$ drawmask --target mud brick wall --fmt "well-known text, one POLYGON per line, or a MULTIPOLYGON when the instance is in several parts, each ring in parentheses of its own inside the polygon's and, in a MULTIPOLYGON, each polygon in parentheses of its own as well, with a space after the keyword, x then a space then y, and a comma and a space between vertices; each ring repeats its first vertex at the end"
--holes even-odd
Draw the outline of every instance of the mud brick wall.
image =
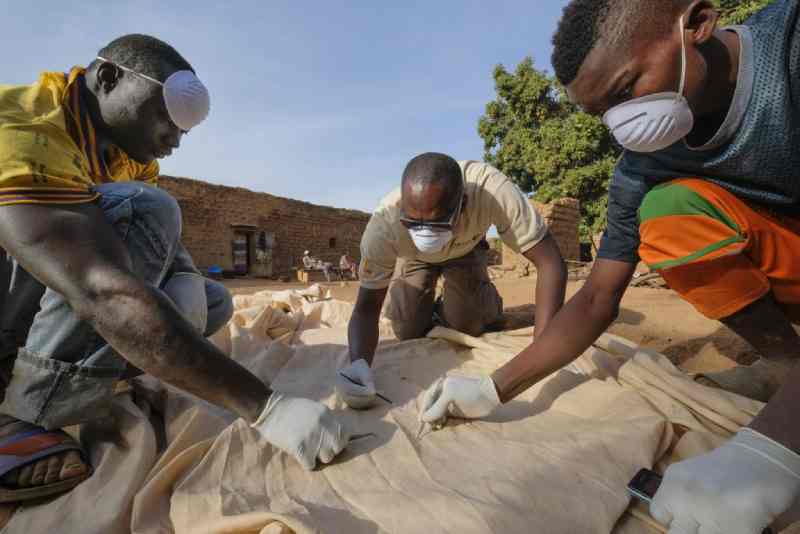
MULTIPOLYGON (((236 234, 244 232, 257 236, 261 231, 274 235, 272 254, 272 275, 288 275, 292 267, 301 267, 304 250, 310 250, 312 255, 338 266, 340 255, 347 253, 354 262, 360 260, 359 243, 371 214, 353 210, 338 209, 251 191, 246 189, 216 185, 192 179, 162 176, 158 184, 176 198, 182 210, 183 222, 183 241, 200 269, 204 270, 213 265, 218 265, 225 270, 233 270, 233 241, 236 234)), ((251 237, 251 258, 254 258, 256 237, 251 237)))
MULTIPOLYGON (((550 232, 554 237, 565 260, 576 261, 580 260, 579 230, 580 218, 579 201, 571 198, 563 198, 547 204, 542 204, 531 201, 544 218, 548 226, 550 232)), ((502 266, 511 267, 517 265, 524 265, 530 263, 523 257, 504 246, 502 254, 502 266)))

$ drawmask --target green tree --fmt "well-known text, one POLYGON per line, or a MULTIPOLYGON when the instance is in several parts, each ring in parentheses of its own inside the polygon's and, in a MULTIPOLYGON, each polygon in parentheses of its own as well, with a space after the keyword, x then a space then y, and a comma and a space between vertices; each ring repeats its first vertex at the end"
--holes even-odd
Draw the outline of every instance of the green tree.
POLYGON ((526 192, 535 191, 536 200, 546 202, 563 197, 571 197, 580 199, 583 218, 581 228, 582 239, 603 227, 608 183, 620 150, 612 141, 610 134, 598 118, 582 113, 569 103, 563 90, 553 76, 535 68, 532 58, 525 58, 512 73, 499 64, 494 71, 494 76, 497 98, 486 106, 486 114, 480 118, 478 130, 484 141, 484 158, 509 176, 526 192))
POLYGON ((723 23, 728 24, 738 24, 744 21, 751 15, 765 6, 769 4, 773 0, 717 0, 716 3, 721 13, 723 23))
MULTIPOLYGON (((580 199, 582 212, 581 239, 586 240, 604 227, 608 184, 621 151, 599 119, 581 112, 569 103, 562 88, 554 77, 536 68, 532 59, 528 56, 512 72, 499 64, 493 71, 497 98, 486 105, 486 113, 479 119, 478 132, 484 141, 484 159, 512 178, 524 192, 535 192, 536 201, 547 202, 565 196, 580 199)), ((740 23, 756 11, 768 4, 772 0, 716 0, 724 24, 740 23)))

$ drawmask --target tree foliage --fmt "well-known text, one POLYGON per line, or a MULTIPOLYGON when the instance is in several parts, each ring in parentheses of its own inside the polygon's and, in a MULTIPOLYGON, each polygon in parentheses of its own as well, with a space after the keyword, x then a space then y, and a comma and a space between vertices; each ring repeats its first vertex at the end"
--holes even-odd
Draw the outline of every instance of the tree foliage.
POLYGON ((751 15, 765 6, 769 4, 773 0, 717 0, 716 3, 721 13, 723 23, 728 24, 738 24, 744 21, 751 15))
MULTIPOLYGON (((479 119, 478 132, 484 142, 484 159, 512 178, 524 192, 533 192, 537 201, 546 202, 563 197, 572 197, 581 200, 581 239, 586 240, 605 226, 608 184, 621 151, 599 119, 585 114, 569 103, 563 89, 554 77, 544 70, 535 68, 533 58, 527 57, 511 72, 502 65, 496 66, 493 74, 497 98, 487 104, 485 114, 479 119)), ((723 16, 723 24, 740 23, 760 8, 768 4, 771 0, 717 0, 717 4, 723 16)))
POLYGON ((535 198, 543 203, 562 197, 580 198, 583 218, 581 229, 582 236, 586 237, 603 225, 608 181, 620 151, 599 119, 581 112, 569 103, 563 90, 555 79, 544 71, 536 69, 531 58, 525 58, 512 73, 499 64, 493 71, 497 98, 486 106, 486 112, 479 122, 478 131, 484 142, 484 159, 512 178, 523 191, 530 192, 535 191, 535 198))

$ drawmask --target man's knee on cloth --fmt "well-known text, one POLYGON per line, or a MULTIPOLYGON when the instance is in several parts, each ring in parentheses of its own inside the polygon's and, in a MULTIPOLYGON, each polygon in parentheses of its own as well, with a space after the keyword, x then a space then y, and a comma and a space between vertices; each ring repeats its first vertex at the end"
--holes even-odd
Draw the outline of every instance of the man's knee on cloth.
POLYGON ((432 326, 432 317, 431 321, 426 324, 422 321, 410 320, 400 320, 392 319, 391 324, 395 336, 400 340, 408 340, 421 338, 425 336, 432 326))
POLYGON ((481 318, 475 316, 474 312, 472 313, 462 309, 458 314, 444 315, 445 326, 471 336, 478 337, 484 333, 486 326, 481 318))

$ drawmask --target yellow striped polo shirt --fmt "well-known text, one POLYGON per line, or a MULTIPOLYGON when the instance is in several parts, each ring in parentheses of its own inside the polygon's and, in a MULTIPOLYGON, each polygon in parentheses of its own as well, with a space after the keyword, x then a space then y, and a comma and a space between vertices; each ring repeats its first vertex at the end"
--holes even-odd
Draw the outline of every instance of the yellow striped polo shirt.
POLYGON ((74 67, 69 73, 43 72, 35 84, 23 86, 0 85, 0 205, 28 203, 51 204, 67 204, 89 202, 98 197, 93 186, 108 182, 137 180, 155 184, 159 173, 158 163, 141 164, 133 160, 119 148, 113 147, 101 154, 98 148, 95 129, 88 111, 79 79, 85 72, 84 68, 74 67))

